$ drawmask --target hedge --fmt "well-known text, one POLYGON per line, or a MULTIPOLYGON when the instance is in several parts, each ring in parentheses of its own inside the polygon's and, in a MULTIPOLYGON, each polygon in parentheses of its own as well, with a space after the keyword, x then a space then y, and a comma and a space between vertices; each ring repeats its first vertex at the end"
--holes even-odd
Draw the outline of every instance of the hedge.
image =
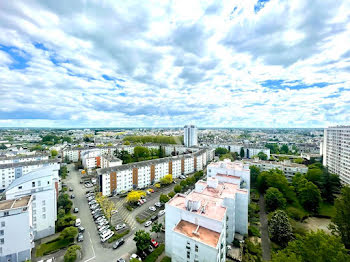
POLYGON ((158 247, 150 254, 145 258, 144 262, 155 262, 159 256, 163 253, 165 248, 165 244, 163 243, 164 244, 160 244, 159 247, 158 247))

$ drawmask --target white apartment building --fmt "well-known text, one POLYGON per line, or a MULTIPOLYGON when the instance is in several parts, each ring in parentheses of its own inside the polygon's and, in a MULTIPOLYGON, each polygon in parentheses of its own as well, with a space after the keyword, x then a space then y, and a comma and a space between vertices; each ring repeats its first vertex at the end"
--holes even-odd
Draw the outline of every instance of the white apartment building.
POLYGON ((31 259, 31 250, 34 246, 34 236, 32 230, 32 196, 28 195, 23 197, 9 200, 0 201, 0 262, 23 262, 31 259))
POLYGON ((186 147, 188 147, 197 146, 198 142, 197 137, 197 128, 193 125, 185 125, 184 128, 184 143, 186 147))
POLYGON ((9 164, 23 162, 29 162, 36 161, 47 160, 49 159, 49 155, 47 154, 34 154, 34 155, 16 156, 4 157, 0 157, 0 165, 3 164, 9 164))
POLYGON ((341 182, 341 183, 350 185, 350 126, 335 126, 335 127, 324 128, 323 154, 323 165, 327 167, 330 173, 338 174, 341 182))
POLYGON ((249 145, 228 145, 228 147, 227 149, 231 152, 235 152, 239 154, 240 154, 241 150, 242 147, 244 151, 244 158, 252 158, 252 157, 257 155, 261 152, 262 152, 267 155, 267 159, 270 159, 270 149, 262 147, 253 146, 249 145))
POLYGON ((167 203, 165 207, 165 252, 167 256, 171 257, 172 261, 178 262, 182 261, 219 262, 226 261, 226 243, 232 243, 236 232, 243 234, 247 234, 248 230, 248 211, 249 193, 247 189, 241 189, 238 179, 238 184, 221 182, 215 177, 208 177, 208 182, 198 181, 195 186, 195 189, 188 195, 178 194, 167 203))
POLYGON ((103 195, 110 195, 133 189, 146 187, 158 181, 166 175, 168 174, 172 174, 174 178, 179 176, 182 174, 187 174, 202 170, 206 166, 207 162, 212 160, 214 155, 211 149, 202 149, 194 153, 170 157, 139 162, 101 169, 96 170, 99 176, 100 184, 100 190, 103 195))
POLYGON ((101 157, 101 168, 105 168, 118 166, 122 165, 122 160, 121 160, 118 158, 112 156, 104 155, 102 156, 101 157))
POLYGON ((253 165, 258 167, 261 171, 268 171, 272 169, 278 169, 284 172, 285 175, 288 181, 291 181, 293 177, 296 173, 306 174, 308 170, 308 168, 306 165, 293 163, 292 164, 290 160, 285 160, 282 162, 269 161, 265 161, 257 159, 252 159, 248 160, 244 160, 244 163, 249 164, 247 165, 252 166, 253 165))
POLYGON ((9 187, 5 190, 6 199, 14 199, 32 195, 32 218, 34 238, 36 240, 51 235, 55 233, 55 222, 57 219, 57 209, 58 187, 59 179, 57 169, 52 166, 47 166, 29 173, 13 181, 9 187))
POLYGON ((32 171, 39 169, 46 166, 50 166, 54 167, 55 170, 57 170, 57 176, 58 174, 58 170, 60 169, 58 160, 56 159, 47 159, 49 160, 28 161, 18 162, 6 164, 0 164, 0 191, 4 190, 16 179, 17 179, 22 176, 27 174, 32 171))

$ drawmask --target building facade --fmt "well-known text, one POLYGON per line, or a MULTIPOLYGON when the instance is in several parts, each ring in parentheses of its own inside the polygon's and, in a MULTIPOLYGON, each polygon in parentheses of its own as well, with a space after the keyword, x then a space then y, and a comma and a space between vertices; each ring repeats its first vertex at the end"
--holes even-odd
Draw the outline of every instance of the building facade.
POLYGON ((23 262, 31 259, 31 250, 34 246, 34 238, 32 226, 32 196, 28 195, 20 198, 9 200, 0 201, 0 262, 23 262))
POLYGON ((197 135, 197 128, 193 125, 185 125, 184 128, 184 143, 186 147, 190 147, 199 145, 198 144, 197 135))
POLYGON ((323 165, 327 167, 330 172, 339 175, 341 183, 350 185, 350 126, 336 126, 324 129, 323 154, 323 165))
POLYGON ((165 252, 174 262, 187 261, 196 261, 219 262, 226 261, 226 243, 232 243, 236 233, 243 234, 247 234, 248 230, 248 214, 249 192, 248 188, 241 188, 242 184, 241 180, 246 180, 245 174, 238 169, 236 175, 242 175, 242 177, 227 175, 233 179, 223 179, 218 172, 207 177, 207 182, 198 180, 193 191, 187 195, 178 194, 167 203, 165 209, 165 252), (224 180, 230 182, 220 182, 224 180))
POLYGON ((121 192, 139 188, 143 188, 153 184, 153 183, 157 182, 167 174, 172 174, 173 178, 177 178, 182 174, 186 175, 187 174, 202 170, 207 163, 213 159, 214 153, 212 149, 202 149, 193 153, 182 155, 133 163, 112 167, 97 170, 97 174, 99 175, 100 189, 103 195, 110 195, 121 192))
POLYGON ((5 190, 6 199, 15 199, 27 196, 32 195, 32 214, 33 232, 35 240, 51 235, 55 233, 55 222, 57 219, 57 209, 58 187, 59 179, 58 177, 58 170, 51 166, 47 166, 29 173, 13 181, 9 187, 5 190))

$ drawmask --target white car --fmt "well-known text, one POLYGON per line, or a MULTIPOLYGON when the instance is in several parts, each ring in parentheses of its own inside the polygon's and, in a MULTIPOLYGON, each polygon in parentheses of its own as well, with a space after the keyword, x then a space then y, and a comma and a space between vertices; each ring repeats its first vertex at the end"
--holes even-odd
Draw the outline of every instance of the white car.
POLYGON ((152 223, 152 221, 148 221, 144 223, 146 224, 143 226, 147 227, 151 225, 152 223))
POLYGON ((123 224, 119 224, 114 228, 117 230, 118 230, 122 229, 126 227, 126 225, 124 222, 123 224))
POLYGON ((104 226, 98 229, 99 232, 103 232, 105 230, 109 229, 109 226, 107 225, 104 226))
POLYGON ((156 212, 156 208, 154 206, 150 206, 149 209, 150 210, 154 212, 155 210, 156 212))
POLYGON ((155 205, 157 207, 161 207, 162 206, 161 202, 156 202, 155 205))
POLYGON ((138 259, 136 260, 142 261, 140 257, 136 254, 132 254, 130 258, 130 262, 132 259, 138 259))
POLYGON ((159 210, 158 217, 159 217, 165 214, 165 212, 166 211, 162 210, 160 212, 159 210))
POLYGON ((115 214, 119 212, 117 210, 113 210, 112 209, 111 214, 115 214))

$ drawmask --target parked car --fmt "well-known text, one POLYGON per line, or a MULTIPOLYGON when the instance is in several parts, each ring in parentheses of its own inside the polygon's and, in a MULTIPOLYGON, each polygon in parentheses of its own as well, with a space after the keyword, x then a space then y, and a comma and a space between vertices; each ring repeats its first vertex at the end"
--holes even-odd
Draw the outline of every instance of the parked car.
POLYGON ((93 210, 99 207, 99 205, 97 204, 92 204, 90 207, 91 210, 93 210))
POLYGON ((71 194, 70 198, 73 199, 75 198, 75 195, 73 194, 71 194))
POLYGON ((105 219, 105 217, 103 216, 100 217, 95 220, 95 223, 97 223, 105 219))
POLYGON ((104 232, 102 231, 109 229, 109 225, 104 225, 106 226, 103 226, 97 230, 100 232, 104 232))
POLYGON ((156 212, 156 208, 154 206, 150 206, 149 209, 150 210, 154 212, 155 210, 156 212))
POLYGON ((81 225, 81 221, 80 218, 77 218, 75 222, 75 226, 78 227, 81 225))
POLYGON ((115 230, 120 230, 126 227, 126 224, 124 223, 122 224, 118 224, 115 228, 115 230))
POLYGON ((85 231, 85 228, 81 226, 79 226, 78 229, 79 232, 82 233, 85 231))
POLYGON ((149 254, 153 252, 154 250, 153 246, 149 245, 148 252, 149 254))
POLYGON ((109 224, 107 220, 104 220, 99 223, 98 224, 98 228, 101 227, 102 227, 109 224))
POLYGON ((112 209, 111 214, 115 214, 119 212, 117 210, 113 210, 112 209))
POLYGON ((179 177, 180 179, 184 179, 187 178, 183 175, 180 175, 179 177))
POLYGON ((116 262, 126 262, 123 258, 119 258, 116 262))
POLYGON ((102 211, 101 208, 99 208, 92 210, 91 213, 93 215, 102 211))
POLYGON ((155 248, 157 248, 159 244, 158 243, 155 239, 151 239, 150 241, 152 246, 155 248))
POLYGON ((152 223, 152 221, 146 221, 144 225, 146 227, 150 226, 152 223))
POLYGON ((69 191, 72 192, 73 192, 73 188, 71 187, 69 187, 69 191))
POLYGON ((78 242, 82 242, 84 239, 84 237, 82 233, 79 233, 77 239, 78 242))
POLYGON ((104 215, 100 212, 93 215, 94 220, 95 220, 100 217, 104 215))
POLYGON ((142 261, 140 257, 136 254, 133 254, 131 255, 129 260, 136 259, 140 261, 142 261))
POLYGON ((161 207, 162 205, 162 203, 160 202, 156 202, 155 205, 157 207, 161 207))
POLYGON ((159 210, 158 217, 159 217, 165 214, 165 212, 166 211, 162 210, 160 212, 159 210))
POLYGON ((124 239, 123 238, 118 240, 113 244, 112 248, 113 246, 113 249, 116 249, 125 243, 124 239))
POLYGON ((151 221, 153 222, 157 220, 159 218, 157 217, 159 216, 155 215, 151 217, 151 221))
POLYGON ((77 208, 74 208, 73 212, 76 213, 80 212, 78 211, 80 210, 76 207, 77 208))

